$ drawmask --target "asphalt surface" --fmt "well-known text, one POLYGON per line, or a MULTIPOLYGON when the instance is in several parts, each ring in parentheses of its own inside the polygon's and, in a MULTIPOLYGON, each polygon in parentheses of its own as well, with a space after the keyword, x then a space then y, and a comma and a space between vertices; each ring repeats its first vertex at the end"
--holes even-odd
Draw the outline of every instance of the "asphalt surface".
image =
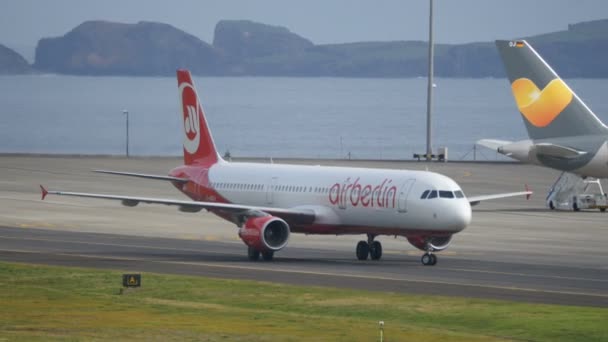
POLYGON ((607 307, 608 300, 608 214, 596 211, 570 212, 552 212, 544 208, 544 193, 559 174, 553 171, 525 165, 456 163, 438 164, 386 162, 308 161, 289 161, 295 163, 303 163, 398 168, 430 169, 453 177, 469 195, 519 191, 525 182, 538 193, 529 201, 519 198, 490 202, 474 208, 472 225, 455 237, 449 249, 439 254, 438 264, 433 267, 422 266, 419 259, 422 253, 410 246, 403 238, 381 237, 385 252, 382 261, 357 261, 353 250, 360 236, 317 236, 293 235, 287 248, 276 254, 273 262, 251 262, 247 260, 245 248, 236 235, 236 229, 229 223, 205 213, 182 213, 172 208, 161 206, 122 207, 117 202, 56 197, 40 201, 38 183, 43 183, 52 189, 177 198, 183 198, 168 183, 94 174, 88 171, 97 168, 163 174, 181 162, 176 158, 156 158, 140 159, 64 157, 0 156, 0 260, 29 263, 113 269, 135 272, 174 273, 216 277, 409 293, 512 300, 530 302, 607 307))

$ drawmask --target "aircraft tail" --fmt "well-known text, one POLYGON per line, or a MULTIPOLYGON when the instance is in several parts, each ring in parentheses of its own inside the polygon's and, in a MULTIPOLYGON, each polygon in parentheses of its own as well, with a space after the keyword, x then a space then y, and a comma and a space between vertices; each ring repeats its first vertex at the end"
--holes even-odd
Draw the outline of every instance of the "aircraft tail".
POLYGON ((191 76, 189 70, 177 70, 177 76, 181 110, 183 117, 184 139, 183 143, 184 161, 185 165, 195 165, 210 166, 222 160, 218 154, 211 135, 210 131, 191 76))
POLYGON ((524 40, 516 41, 505 41, 497 40, 496 44, 507 74, 517 106, 523 117, 530 139, 540 139, 583 135, 608 134, 608 129, 582 101, 528 43, 524 40))

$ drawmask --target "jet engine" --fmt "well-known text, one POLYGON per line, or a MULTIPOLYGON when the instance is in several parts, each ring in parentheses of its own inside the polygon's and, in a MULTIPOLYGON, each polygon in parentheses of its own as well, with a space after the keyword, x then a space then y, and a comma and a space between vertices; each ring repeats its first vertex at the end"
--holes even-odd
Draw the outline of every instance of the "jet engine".
POLYGON ((448 247, 452 238, 452 234, 447 236, 421 236, 407 237, 410 244, 419 249, 425 251, 442 251, 448 247))
POLYGON ((239 236, 247 246, 251 247, 261 252, 278 251, 286 246, 290 235, 290 229, 288 224, 283 220, 275 216, 267 215, 269 216, 254 217, 250 217, 239 231, 239 236))

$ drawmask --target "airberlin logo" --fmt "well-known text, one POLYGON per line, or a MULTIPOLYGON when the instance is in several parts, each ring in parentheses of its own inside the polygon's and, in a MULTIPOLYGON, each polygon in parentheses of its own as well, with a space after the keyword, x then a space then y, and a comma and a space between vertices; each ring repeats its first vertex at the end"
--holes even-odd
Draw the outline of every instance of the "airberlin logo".
POLYGON ((380 183, 375 185, 369 184, 361 184, 358 177, 352 184, 350 176, 342 183, 336 183, 330 188, 329 197, 330 203, 342 207, 349 205, 355 207, 359 206, 366 207, 395 208, 397 189, 392 183, 392 179, 385 179, 380 183))
POLYGON ((184 81, 179 87, 180 94, 181 98, 184 123, 184 129, 185 135, 183 144, 184 148, 188 153, 192 154, 196 153, 199 147, 200 137, 200 108, 196 94, 191 84, 184 81))
POLYGON ((544 89, 540 90, 534 82, 527 78, 519 78, 512 83, 512 91, 519 109, 528 122, 537 127, 546 127, 568 106, 571 101, 573 96, 571 91, 561 79, 557 78, 552 80, 546 85, 544 89))

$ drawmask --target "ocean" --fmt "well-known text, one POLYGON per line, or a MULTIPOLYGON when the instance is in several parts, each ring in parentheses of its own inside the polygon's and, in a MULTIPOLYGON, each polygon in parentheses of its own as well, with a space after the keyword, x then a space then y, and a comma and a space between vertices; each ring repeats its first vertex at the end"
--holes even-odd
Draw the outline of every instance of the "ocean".
MULTIPOLYGON (((378 159, 412 159, 413 153, 424 153, 426 148, 426 78, 395 79, 253 77, 196 77, 195 82, 218 149, 222 154, 228 151, 234 157, 266 157, 378 159)), ((97 155, 125 155, 125 109, 129 112, 129 149, 132 156, 181 156, 182 120, 179 112, 176 79, 168 77, 95 77, 52 75, 0 76, 0 153, 86 154, 97 155)), ((489 150, 480 148, 473 152, 474 141, 484 138, 515 140, 527 138, 524 125, 517 110, 506 79, 439 79, 435 80, 433 108, 433 148, 447 147, 450 160, 472 159, 474 154, 478 160, 494 160, 504 158, 489 150)), ((603 122, 608 122, 608 79, 571 79, 566 81, 603 122)))

